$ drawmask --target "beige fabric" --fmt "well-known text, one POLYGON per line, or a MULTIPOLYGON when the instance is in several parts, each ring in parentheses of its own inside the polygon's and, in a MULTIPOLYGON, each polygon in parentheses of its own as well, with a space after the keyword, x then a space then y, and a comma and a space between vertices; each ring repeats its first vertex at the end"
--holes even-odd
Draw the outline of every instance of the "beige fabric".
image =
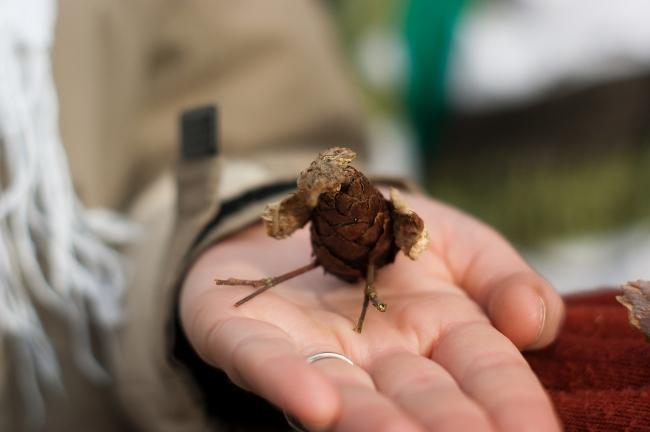
MULTIPOLYGON (((324 3, 300 0, 60 0, 54 57, 55 76, 60 98, 60 123, 75 182, 85 204, 129 208, 146 232, 130 253, 134 277, 125 300, 127 321, 111 339, 114 343, 99 354, 116 378, 109 384, 91 383, 77 372, 70 357, 64 322, 42 311, 62 361, 67 395, 46 394, 48 431, 93 430, 129 430, 131 424, 139 430, 168 431, 220 430, 218 424, 207 424, 191 381, 169 360, 167 327, 174 304, 173 289, 180 273, 196 253, 188 250, 193 239, 218 209, 221 201, 257 185, 293 178, 319 150, 335 144, 359 148, 364 138, 361 113, 337 50, 324 3), (177 116, 182 109, 205 103, 218 103, 221 118, 222 156, 174 166, 177 149, 177 116), (176 181, 183 186, 176 205, 176 181)), ((10 358, 0 357, 0 364, 7 374, 0 379, 0 430, 24 430, 24 414, 11 377, 21 365, 12 364, 10 358)), ((259 209, 253 208, 228 220, 209 238, 211 242, 254 220, 259 209)))
POLYGON ((335 145, 357 145, 363 138, 360 113, 354 92, 337 53, 326 13, 319 2, 299 0, 183 0, 61 0, 55 52, 55 72, 61 100, 61 126, 75 178, 85 201, 90 204, 124 205, 134 192, 134 185, 141 185, 152 178, 173 161, 175 155, 177 114, 188 107, 208 103, 219 103, 223 155, 249 159, 252 153, 272 167, 278 159, 311 157, 315 149, 335 145))

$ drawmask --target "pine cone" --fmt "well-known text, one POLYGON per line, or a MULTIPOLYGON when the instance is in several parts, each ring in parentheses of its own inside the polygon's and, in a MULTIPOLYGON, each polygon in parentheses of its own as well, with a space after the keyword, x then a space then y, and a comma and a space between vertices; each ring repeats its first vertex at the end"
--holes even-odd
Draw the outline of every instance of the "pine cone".
POLYGON ((371 263, 377 268, 394 261, 398 248, 413 260, 425 249, 428 239, 428 235, 421 218, 407 207, 397 190, 391 190, 391 202, 387 201, 362 173, 349 165, 356 155, 351 149, 336 147, 323 152, 299 177, 297 192, 277 203, 268 205, 263 218, 269 235, 276 238, 285 238, 312 220, 311 235, 313 251, 318 263, 327 271, 347 281, 355 281, 360 278, 365 278, 368 267, 371 263))
POLYGON ((319 266, 342 279, 353 282, 361 278, 366 278, 363 305, 354 331, 361 332, 369 303, 382 312, 386 311, 386 305, 378 297, 374 286, 375 270, 394 261, 398 249, 414 261, 425 250, 428 243, 428 235, 422 219, 408 207, 396 189, 390 190, 390 202, 372 185, 364 175, 349 165, 356 155, 351 149, 336 147, 323 152, 298 178, 296 192, 282 201, 267 205, 263 217, 267 233, 274 238, 281 239, 287 237, 311 220, 311 238, 313 253, 316 259, 310 264, 279 276, 255 280, 233 278, 214 280, 219 285, 247 285, 257 288, 254 292, 236 302, 234 306, 240 306, 275 285, 304 273, 319 266))
POLYGON ((348 281, 353 282, 366 276, 368 264, 374 264, 377 268, 394 261, 397 250, 394 240, 390 205, 376 188, 372 186, 366 177, 351 166, 345 167, 346 179, 341 185, 339 191, 326 192, 320 195, 318 202, 312 213, 311 238, 314 255, 326 271, 348 281))

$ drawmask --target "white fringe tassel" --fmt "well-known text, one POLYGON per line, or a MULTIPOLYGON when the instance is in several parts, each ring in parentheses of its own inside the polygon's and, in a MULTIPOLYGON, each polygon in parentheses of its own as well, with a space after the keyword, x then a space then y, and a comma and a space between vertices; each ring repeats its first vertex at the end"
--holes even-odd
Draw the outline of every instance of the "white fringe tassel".
POLYGON ((57 97, 52 75, 50 54, 53 40, 56 7, 55 0, 0 0, 0 341, 5 340, 4 348, 12 350, 8 357, 17 368, 17 380, 31 420, 35 426, 43 421, 45 409, 41 390, 45 387, 63 390, 56 354, 39 319, 38 310, 47 310, 68 321, 76 361, 81 370, 94 380, 104 380, 108 377, 91 350, 89 327, 91 321, 104 328, 111 328, 120 322, 120 298, 125 285, 125 272, 123 259, 109 244, 121 243, 134 236, 134 227, 120 218, 103 211, 89 211, 82 206, 75 195, 59 133, 57 97))

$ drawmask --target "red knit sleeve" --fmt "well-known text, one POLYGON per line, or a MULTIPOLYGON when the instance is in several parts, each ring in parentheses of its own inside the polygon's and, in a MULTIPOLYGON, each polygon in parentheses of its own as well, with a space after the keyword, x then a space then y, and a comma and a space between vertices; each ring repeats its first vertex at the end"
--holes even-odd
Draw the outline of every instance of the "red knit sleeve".
POLYGON ((566 321, 556 342, 547 349, 526 354, 527 359, 551 397, 567 431, 650 431, 650 344, 641 333, 628 324, 626 309, 616 302, 615 296, 619 291, 608 289, 572 296, 565 298, 567 309, 566 321))

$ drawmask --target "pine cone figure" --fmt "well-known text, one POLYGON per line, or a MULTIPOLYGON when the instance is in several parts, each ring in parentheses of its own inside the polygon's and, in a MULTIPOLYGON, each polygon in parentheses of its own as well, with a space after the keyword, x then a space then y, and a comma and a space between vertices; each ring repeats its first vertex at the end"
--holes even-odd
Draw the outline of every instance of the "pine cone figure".
POLYGON ((369 264, 374 264, 377 268, 394 261, 397 250, 394 240, 391 214, 392 208, 377 189, 373 187, 364 175, 349 165, 346 169, 347 178, 338 191, 322 193, 311 215, 311 237, 313 252, 317 260, 326 271, 350 282, 354 282, 366 276, 369 264))
POLYGON ((311 220, 311 242, 315 260, 309 265, 277 277, 253 281, 240 279, 216 280, 218 285, 249 285, 258 289, 235 304, 238 306, 275 285, 319 266, 336 276, 351 283, 365 277, 366 283, 363 307, 355 330, 361 332, 367 308, 370 302, 380 311, 386 311, 386 305, 378 299, 374 286, 375 270, 394 261, 397 251, 401 250, 412 259, 416 259, 428 244, 428 235, 421 218, 407 207, 396 189, 391 189, 391 200, 387 201, 362 173, 348 164, 357 156, 351 149, 336 147, 322 153, 298 178, 296 192, 280 202, 268 205, 263 216, 267 232, 271 236, 278 239, 285 238, 311 220))

